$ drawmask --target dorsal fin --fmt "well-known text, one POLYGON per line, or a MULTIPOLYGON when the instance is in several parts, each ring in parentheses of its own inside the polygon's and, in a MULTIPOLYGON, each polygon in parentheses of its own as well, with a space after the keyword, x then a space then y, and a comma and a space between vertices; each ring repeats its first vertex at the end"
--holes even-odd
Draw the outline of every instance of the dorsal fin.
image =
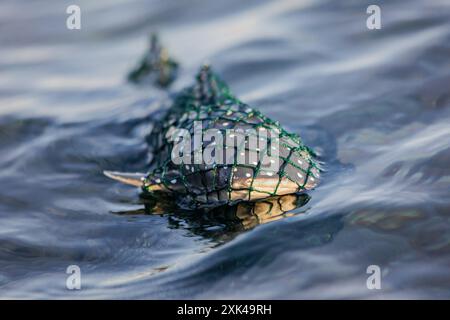
POLYGON ((196 77, 196 82, 193 89, 197 100, 203 104, 209 104, 216 103, 220 101, 224 98, 224 93, 228 94, 228 88, 224 82, 218 78, 216 74, 212 70, 209 64, 204 64, 201 68, 196 77))

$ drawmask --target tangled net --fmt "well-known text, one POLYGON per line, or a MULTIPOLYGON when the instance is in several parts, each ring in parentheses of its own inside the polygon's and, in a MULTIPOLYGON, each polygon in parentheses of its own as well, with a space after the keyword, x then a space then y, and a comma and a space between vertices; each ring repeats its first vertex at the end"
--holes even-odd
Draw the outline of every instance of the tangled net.
POLYGON ((283 129, 279 123, 270 119, 236 98, 225 83, 207 66, 203 66, 198 74, 194 85, 184 90, 175 100, 173 105, 162 119, 157 122, 148 138, 154 156, 151 162, 151 170, 144 181, 143 190, 150 193, 167 192, 178 198, 182 204, 191 207, 215 207, 225 204, 232 204, 242 201, 252 201, 278 195, 290 194, 312 189, 316 186, 319 180, 320 170, 313 151, 303 144, 299 136, 283 129), (196 143, 195 134, 205 135, 212 130, 221 134, 224 141, 216 138, 196 143), (223 159, 222 162, 192 162, 200 154, 211 154, 213 159, 223 159), (179 146, 180 140, 185 140, 181 163, 173 161, 175 153, 182 151, 179 146), (182 130, 185 135, 178 135, 182 130))

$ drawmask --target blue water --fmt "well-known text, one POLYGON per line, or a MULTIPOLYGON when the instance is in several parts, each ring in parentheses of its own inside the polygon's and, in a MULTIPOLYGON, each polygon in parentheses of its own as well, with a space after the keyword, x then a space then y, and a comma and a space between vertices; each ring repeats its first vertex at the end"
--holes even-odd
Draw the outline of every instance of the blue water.
POLYGON ((0 5, 0 298, 286 298, 290 299, 355 298, 450 298, 450 4, 444 0, 380 1, 382 29, 369 31, 366 26, 366 9, 372 1, 199 1, 76 1, 81 8, 82 30, 66 29, 66 8, 72 1, 4 1, 0 5), (240 99, 301 135, 306 144, 316 149, 327 166, 321 185, 309 194, 311 200, 290 217, 248 228, 210 223, 181 215, 176 209, 158 214, 141 214, 144 208, 138 190, 112 181, 102 175, 102 170, 145 171, 148 156, 145 138, 152 126, 152 113, 170 105, 174 93, 190 83, 200 64, 208 60, 240 99), (149 85, 136 87, 126 82, 126 75, 146 50, 148 33, 156 30, 171 53, 181 64, 180 75, 169 91, 149 85), (66 289, 66 267, 77 264, 81 270, 81 290, 66 289), (380 290, 369 290, 366 285, 368 265, 379 265, 382 274, 380 290))

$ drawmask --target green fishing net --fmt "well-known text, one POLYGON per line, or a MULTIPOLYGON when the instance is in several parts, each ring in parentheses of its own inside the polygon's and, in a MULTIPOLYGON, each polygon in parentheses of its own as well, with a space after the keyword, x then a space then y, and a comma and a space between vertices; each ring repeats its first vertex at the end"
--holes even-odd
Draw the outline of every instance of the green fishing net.
POLYGON ((303 144, 299 136, 288 132, 277 122, 270 119, 257 110, 238 100, 231 92, 228 86, 207 66, 203 66, 196 78, 196 83, 179 94, 165 116, 156 123, 148 139, 152 155, 151 170, 144 182, 144 190, 151 193, 166 192, 173 194, 184 204, 191 207, 212 207, 244 201, 253 201, 277 195, 289 194, 313 189, 319 181, 320 169, 312 150, 303 144), (204 155, 209 155, 207 162, 204 155))

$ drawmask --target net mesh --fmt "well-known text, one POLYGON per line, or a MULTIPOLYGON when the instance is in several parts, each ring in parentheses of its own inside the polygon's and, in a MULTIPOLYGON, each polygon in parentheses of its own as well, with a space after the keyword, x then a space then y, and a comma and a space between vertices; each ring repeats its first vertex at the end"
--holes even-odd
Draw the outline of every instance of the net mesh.
POLYGON ((197 76, 195 85, 184 90, 175 100, 168 113, 156 124, 148 138, 154 156, 151 163, 151 170, 145 180, 143 189, 148 192, 162 191, 171 193, 182 199, 183 203, 189 206, 217 206, 226 203, 231 204, 241 201, 252 201, 278 195, 288 194, 312 189, 317 185, 320 174, 320 168, 311 149, 304 145, 298 135, 288 132, 276 121, 270 119, 257 110, 238 100, 230 91, 229 87, 207 66, 203 66, 197 76), (176 142, 172 137, 180 128, 189 133, 186 145, 191 147, 182 155, 189 155, 191 160, 175 164, 173 160, 176 142), (211 138, 196 144, 194 136, 199 133, 203 136, 212 130, 221 133, 222 139, 211 138), (204 162, 192 161, 200 154, 212 154, 214 160, 221 159, 224 161, 204 162))

